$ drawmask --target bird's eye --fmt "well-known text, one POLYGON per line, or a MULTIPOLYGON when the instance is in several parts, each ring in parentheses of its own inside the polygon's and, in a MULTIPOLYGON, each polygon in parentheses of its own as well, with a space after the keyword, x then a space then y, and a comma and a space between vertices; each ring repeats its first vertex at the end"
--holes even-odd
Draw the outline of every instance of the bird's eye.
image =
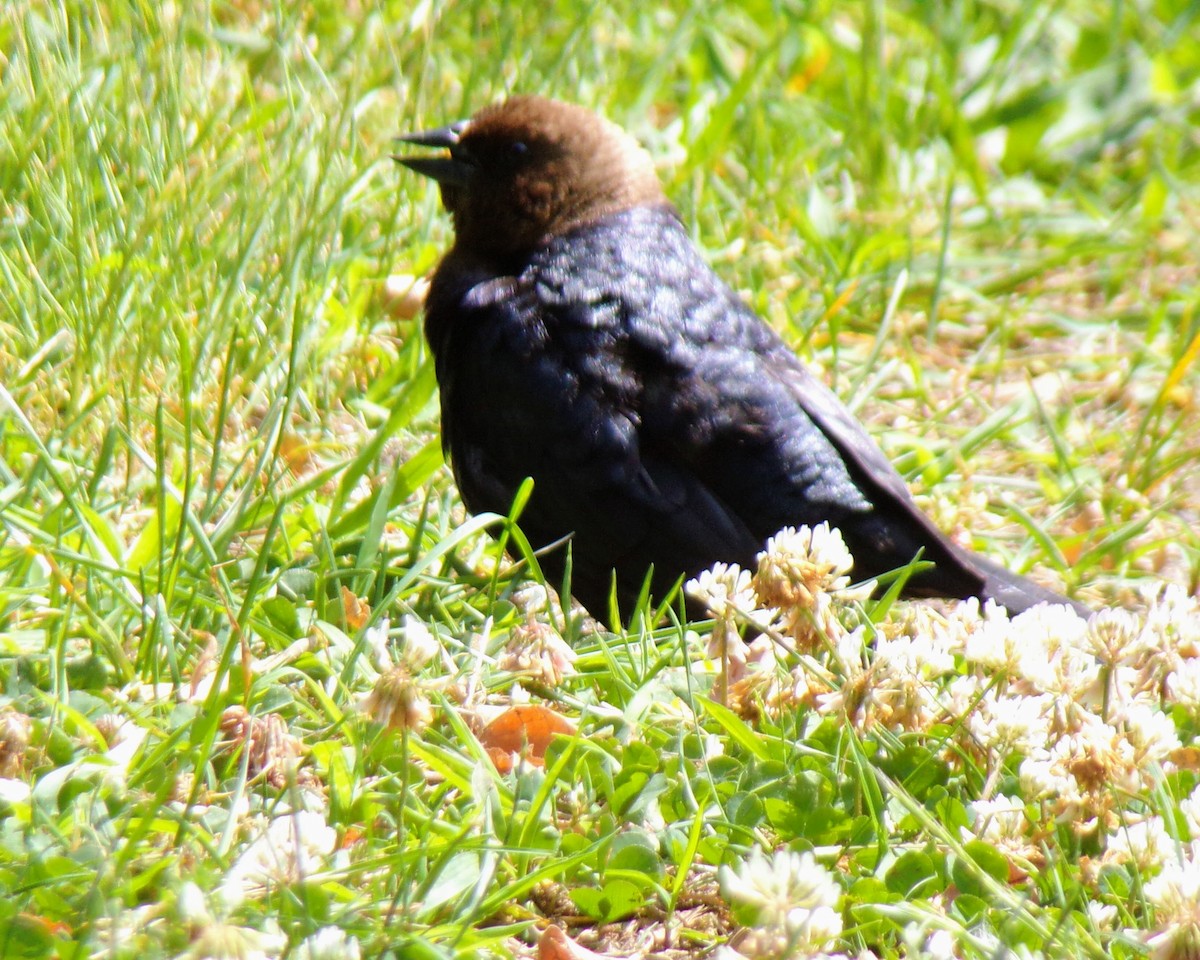
POLYGON ((522 141, 514 141, 510 146, 509 151, 512 158, 519 159, 527 155, 529 151, 528 145, 522 141))

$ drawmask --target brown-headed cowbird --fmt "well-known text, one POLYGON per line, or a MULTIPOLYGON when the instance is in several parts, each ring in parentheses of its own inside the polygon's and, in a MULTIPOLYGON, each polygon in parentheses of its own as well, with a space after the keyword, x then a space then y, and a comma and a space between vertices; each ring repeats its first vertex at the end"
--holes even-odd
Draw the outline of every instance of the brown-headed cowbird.
MULTIPOLYGON (((595 616, 606 617, 614 581, 620 608, 628 613, 652 569, 651 588, 659 598, 683 575, 692 576, 720 560, 750 566, 768 538, 783 527, 827 522, 840 529, 863 580, 907 565, 918 556, 933 563, 906 581, 908 596, 993 599, 1014 613, 1040 602, 1074 603, 950 542, 917 507, 901 477, 850 411, 808 371, 778 335, 743 303, 703 260, 664 194, 650 158, 626 132, 581 107, 523 95, 482 110, 468 121, 399 139, 448 151, 438 156, 395 158, 408 167, 437 181, 457 238, 432 277, 424 320, 440 390, 443 442, 468 509, 506 513, 525 477, 535 480, 520 526, 536 548, 570 537, 573 594, 595 616)), ((565 573, 566 549, 558 548, 541 561, 553 583, 565 573)))

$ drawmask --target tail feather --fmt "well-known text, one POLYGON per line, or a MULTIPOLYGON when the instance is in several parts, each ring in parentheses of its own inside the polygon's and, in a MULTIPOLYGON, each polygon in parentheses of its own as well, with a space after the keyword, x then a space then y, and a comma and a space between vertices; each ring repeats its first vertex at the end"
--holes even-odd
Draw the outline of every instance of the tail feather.
POLYGON ((1086 618, 1094 612, 1081 602, 1068 598, 1025 577, 1015 573, 987 558, 977 554, 970 554, 969 561, 984 575, 984 584, 980 594, 980 600, 991 599, 1006 609, 1010 615, 1016 615, 1039 603, 1064 604, 1072 607, 1079 616, 1086 618))

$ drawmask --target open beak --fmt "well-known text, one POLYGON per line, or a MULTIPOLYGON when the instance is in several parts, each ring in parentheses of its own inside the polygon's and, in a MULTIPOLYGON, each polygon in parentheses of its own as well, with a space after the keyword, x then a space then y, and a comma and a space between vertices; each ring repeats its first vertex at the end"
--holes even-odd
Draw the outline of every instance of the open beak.
POLYGON ((465 186, 475 166, 460 153, 456 156, 455 148, 467 126, 468 121, 461 121, 442 128, 400 135, 396 139, 401 142, 420 146, 446 148, 450 151, 450 156, 418 157, 392 155, 393 159, 412 170, 436 181, 440 186, 465 186))

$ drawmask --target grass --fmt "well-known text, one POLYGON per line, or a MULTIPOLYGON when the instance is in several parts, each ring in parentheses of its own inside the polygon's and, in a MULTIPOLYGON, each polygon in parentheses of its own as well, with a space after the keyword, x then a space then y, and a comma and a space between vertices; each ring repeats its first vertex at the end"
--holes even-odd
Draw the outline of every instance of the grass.
MULTIPOLYGON (((603 953, 695 954, 732 940, 747 956, 820 951, 816 934, 771 941, 772 917, 747 891, 750 851, 810 851, 837 876, 828 952, 993 957, 1002 947, 1055 956, 1140 956, 1186 928, 1155 895, 1188 860, 1196 710, 1186 691, 1200 614, 1161 591, 1200 584, 1200 312, 1200 143, 1196 139, 1200 49, 1194 4, 1084 2, 584 4, 562 0, 519 16, 489 4, 119 4, 14 1, 0 12, 0 919, 0 954, 33 957, 525 955, 549 918, 603 953), (968 706, 912 727, 872 706, 825 713, 817 706, 866 682, 854 662, 883 672, 883 639, 942 636, 920 613, 836 599, 830 636, 875 635, 871 653, 779 652, 778 683, 800 664, 828 685, 791 700, 769 684, 732 711, 710 701, 709 623, 602 632, 544 602, 489 534, 522 540, 506 517, 465 517, 438 452, 435 383, 412 307, 386 292, 386 277, 427 273, 451 239, 433 190, 388 161, 394 133, 453 120, 510 91, 536 91, 588 104, 628 127, 659 158, 666 187, 712 263, 851 402, 940 523, 999 560, 1063 584, 1095 606, 1131 606, 1142 633, 1165 643, 1158 661, 1130 650, 1104 663, 1145 680, 1180 746, 1142 760, 1135 790, 1116 785, 1069 810, 1027 784, 1035 748, 984 751, 992 691, 1029 700, 1048 694, 1016 666, 988 667, 971 645, 951 646, 953 666, 921 681, 948 705, 970 679, 968 706), (552 716, 580 729, 507 774, 484 724, 531 696, 527 740, 552 716), (1028 831, 998 839, 978 805, 1002 795, 1028 803, 1028 831), (1155 829, 1169 838, 1154 856, 1122 855, 1121 831, 1155 829)), ((1128 747, 1140 730, 1109 701, 1095 709, 1128 747)))

